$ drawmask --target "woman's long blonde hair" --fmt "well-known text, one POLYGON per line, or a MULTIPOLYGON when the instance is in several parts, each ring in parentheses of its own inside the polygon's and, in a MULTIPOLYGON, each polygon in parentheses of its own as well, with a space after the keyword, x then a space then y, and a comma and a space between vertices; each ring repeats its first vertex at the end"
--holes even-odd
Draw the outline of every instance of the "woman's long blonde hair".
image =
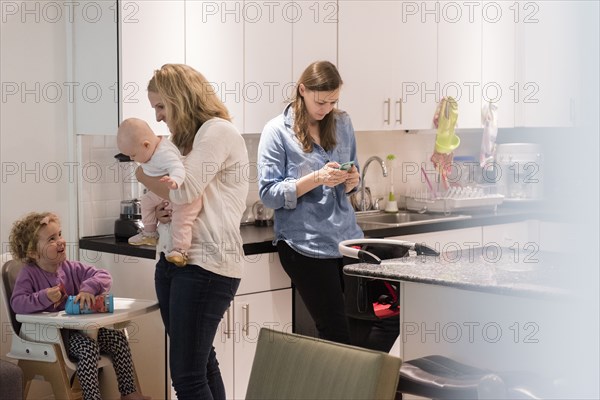
MULTIPOLYGON (((303 98, 300 94, 300 84, 303 84, 305 88, 311 91, 333 91, 339 89, 343 83, 340 75, 336 67, 331 62, 325 61, 317 61, 309 65, 304 71, 298 81, 296 87, 296 93, 292 101, 292 105, 294 113, 294 131, 303 148, 303 152, 309 152, 313 150, 313 140, 309 133, 309 118, 303 98)), ((336 118, 338 111, 334 109, 319 122, 320 136, 320 144, 327 152, 336 146, 336 118)))
POLYGON ((173 142, 185 155, 191 150, 196 133, 203 123, 210 119, 217 117, 230 121, 231 119, 228 110, 217 96, 214 88, 201 73, 189 66, 182 64, 165 64, 159 70, 155 70, 154 74, 148 84, 147 90, 158 94, 165 104, 173 142))

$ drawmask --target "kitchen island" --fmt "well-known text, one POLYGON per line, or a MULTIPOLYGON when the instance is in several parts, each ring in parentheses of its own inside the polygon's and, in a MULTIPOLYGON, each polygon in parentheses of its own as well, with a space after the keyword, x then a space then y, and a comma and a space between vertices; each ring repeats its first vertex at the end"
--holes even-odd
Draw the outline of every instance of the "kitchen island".
POLYGON ((379 265, 363 263, 345 265, 344 274, 369 279, 379 279, 400 282, 400 336, 393 351, 406 361, 432 355, 442 355, 472 366, 499 372, 533 373, 548 382, 548 392, 552 397, 573 396, 591 376, 584 363, 589 350, 581 347, 577 341, 585 337, 578 329, 580 309, 590 307, 586 302, 586 294, 580 291, 580 276, 573 272, 574 258, 571 254, 534 250, 519 250, 494 246, 481 248, 466 248, 455 251, 443 252, 438 256, 415 256, 384 260, 379 265))

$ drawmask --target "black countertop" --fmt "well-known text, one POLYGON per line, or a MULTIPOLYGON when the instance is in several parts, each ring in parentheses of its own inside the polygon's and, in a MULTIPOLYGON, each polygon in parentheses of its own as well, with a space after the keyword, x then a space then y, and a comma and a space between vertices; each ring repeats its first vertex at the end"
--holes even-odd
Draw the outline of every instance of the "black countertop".
MULTIPOLYGON (((538 209, 515 207, 499 207, 496 212, 486 212, 468 213, 470 218, 454 221, 433 221, 417 225, 397 227, 381 227, 364 230, 365 237, 380 238, 450 230, 481 226, 502 224, 522 221, 530 219, 547 219, 552 218, 549 214, 538 209)), ((133 246, 125 242, 117 241, 113 235, 83 237, 79 241, 79 248, 83 250, 89 250, 151 259, 155 259, 155 248, 151 246, 133 246)), ((243 244, 243 248, 246 255, 276 252, 276 248, 272 243, 274 236, 273 227, 257 227, 253 225, 244 225, 240 227, 243 244)))

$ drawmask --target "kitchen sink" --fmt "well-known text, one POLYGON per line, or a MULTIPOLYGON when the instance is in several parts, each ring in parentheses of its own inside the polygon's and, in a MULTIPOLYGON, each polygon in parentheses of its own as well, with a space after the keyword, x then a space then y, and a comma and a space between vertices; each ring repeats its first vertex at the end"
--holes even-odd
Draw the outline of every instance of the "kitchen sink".
POLYGON ((389 213, 381 211, 357 212, 356 215, 358 225, 363 229, 368 228, 397 227, 438 222, 444 222, 471 218, 467 215, 454 215, 432 214, 421 214, 414 212, 403 212, 389 213))

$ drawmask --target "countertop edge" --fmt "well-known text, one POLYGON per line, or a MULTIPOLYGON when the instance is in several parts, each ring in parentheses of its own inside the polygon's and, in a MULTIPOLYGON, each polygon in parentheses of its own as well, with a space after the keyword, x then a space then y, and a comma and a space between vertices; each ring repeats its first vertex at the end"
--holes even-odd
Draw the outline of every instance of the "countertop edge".
MULTIPOLYGON (((442 231, 516 222, 534 219, 544 219, 548 217, 547 213, 525 210, 503 210, 502 212, 491 214, 472 214, 468 219, 449 221, 433 222, 409 226, 369 229, 364 231, 365 237, 378 238, 442 231)), ((125 242, 116 241, 114 235, 100 235, 96 236, 82 237, 79 241, 79 249, 150 259, 156 259, 156 252, 153 246, 133 246, 125 242)), ((272 243, 272 227, 264 227, 242 226, 243 247, 245 255, 251 255, 276 252, 276 248, 272 243)))

